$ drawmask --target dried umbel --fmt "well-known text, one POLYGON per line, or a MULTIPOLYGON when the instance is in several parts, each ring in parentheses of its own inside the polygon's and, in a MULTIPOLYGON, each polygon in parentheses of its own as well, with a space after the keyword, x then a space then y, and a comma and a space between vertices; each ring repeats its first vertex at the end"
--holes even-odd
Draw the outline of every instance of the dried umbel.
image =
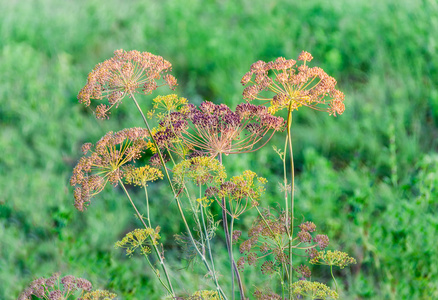
POLYGON ((243 268, 245 263, 253 265, 260 259, 272 255, 271 263, 262 265, 261 271, 264 275, 266 273, 271 274, 277 271, 282 264, 288 264, 288 257, 285 251, 288 244, 287 230, 289 225, 287 219, 283 213, 278 218, 268 210, 263 211, 261 216, 256 219, 248 232, 248 239, 241 243, 240 248, 240 253, 247 255, 240 258, 240 268, 243 268))
MULTIPOLYGON (((290 227, 289 218, 283 213, 277 217, 268 210, 264 210, 261 215, 253 224, 248 233, 248 239, 240 245, 240 252, 247 255, 241 259, 241 269, 246 262, 251 265, 260 259, 270 255, 274 258, 268 263, 263 264, 261 270, 264 275, 266 273, 271 274, 281 269, 281 265, 289 264, 289 256, 288 252, 289 242, 288 232, 290 227)), ((314 248, 319 247, 320 251, 328 247, 329 239, 326 235, 319 234, 312 237, 311 232, 317 231, 314 223, 310 222, 305 222, 298 226, 302 229, 292 240, 292 249, 297 249, 306 250, 310 259, 317 257, 319 252, 314 248)), ((304 276, 306 276, 311 272, 301 267, 294 270, 304 276)))
POLYGON ((307 267, 309 266, 304 265, 300 265, 299 267, 295 269, 296 272, 300 274, 302 278, 307 278, 311 277, 311 272, 309 268, 307 267))
POLYGON ((81 90, 78 95, 79 102, 89 106, 92 99, 100 100, 107 99, 109 105, 101 104, 96 108, 96 117, 102 119, 107 118, 110 110, 113 106, 117 107, 126 95, 130 96, 135 93, 149 94, 160 86, 167 85, 173 90, 177 84, 176 80, 172 75, 166 74, 162 75, 171 69, 171 63, 159 56, 147 52, 116 50, 113 57, 97 65, 88 76, 87 84, 81 90))
POLYGON ((255 299, 260 300, 281 300, 282 298, 281 296, 268 289, 267 290, 263 290, 257 289, 256 290, 253 294, 255 299))
POLYGON ((222 208, 233 218, 237 218, 247 210, 251 208, 259 205, 259 200, 265 189, 264 185, 268 182, 265 178, 256 176, 256 173, 249 170, 245 170, 242 175, 232 177, 229 181, 223 182, 215 192, 211 188, 206 190, 205 194, 209 197, 213 197, 222 208), (221 202, 223 198, 225 201, 221 202))
POLYGON ((243 76, 241 83, 244 85, 250 84, 244 89, 243 98, 251 101, 255 99, 261 100, 270 103, 269 112, 273 114, 278 111, 287 108, 291 111, 297 109, 301 106, 306 106, 316 110, 325 111, 334 116, 342 114, 345 109, 344 102, 344 94, 335 88, 337 82, 334 78, 326 74, 323 69, 316 67, 308 67, 306 62, 310 62, 313 58, 310 53, 303 51, 298 58, 298 60, 304 62, 298 66, 297 61, 291 59, 287 60, 282 57, 270 62, 258 61, 251 66, 250 71, 243 76), (274 96, 264 96, 262 91, 269 91, 274 93, 274 96))
POLYGON ((138 159, 147 147, 148 140, 148 134, 146 130, 142 128, 130 128, 115 133, 109 132, 97 142, 93 149, 93 145, 89 143, 83 145, 83 149, 84 155, 75 167, 70 182, 71 186, 76 186, 74 195, 75 197, 75 206, 78 210, 83 211, 89 203, 92 197, 102 191, 105 185, 109 182, 115 186, 124 177, 125 173, 123 166, 138 159))
POLYGON ((174 112, 161 122, 161 127, 155 131, 155 137, 160 148, 168 149, 182 156, 187 155, 187 150, 194 151, 215 157, 219 154, 230 154, 254 151, 253 148, 269 131, 273 131, 267 140, 271 138, 275 131, 283 130, 284 122, 282 118, 272 116, 265 107, 258 106, 248 103, 244 103, 237 106, 234 113, 228 106, 223 104, 217 105, 205 100, 198 108, 191 104, 187 104, 187 112, 174 112))
POLYGON ((97 291, 91 292, 92 288, 92 284, 87 280, 83 278, 77 278, 71 275, 60 277, 60 273, 54 273, 51 277, 47 278, 41 277, 31 282, 31 283, 18 298, 20 300, 28 300, 37 298, 42 299, 57 300, 61 300, 76 296, 76 299, 84 300, 87 299, 100 299, 95 297, 89 297, 90 293, 98 293, 107 295, 111 300, 117 296, 107 291, 97 291))

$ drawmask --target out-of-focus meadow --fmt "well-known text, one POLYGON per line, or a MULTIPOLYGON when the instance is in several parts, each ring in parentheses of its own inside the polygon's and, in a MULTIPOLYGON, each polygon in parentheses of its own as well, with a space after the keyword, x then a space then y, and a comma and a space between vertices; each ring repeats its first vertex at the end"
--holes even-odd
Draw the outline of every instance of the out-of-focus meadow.
MULTIPOLYGON (((72 168, 81 155, 80 147, 83 142, 95 142, 108 131, 143 125, 134 106, 127 100, 105 121, 96 120, 91 111, 77 102, 76 95, 86 82, 87 75, 97 63, 109 58, 116 49, 147 51, 162 56, 173 64, 173 73, 180 82, 176 92, 197 105, 203 100, 229 104, 233 108, 242 101, 240 79, 258 59, 269 61, 279 56, 295 59, 303 49, 315 56, 311 66, 318 65, 339 81, 337 87, 346 94, 346 112, 337 118, 307 109, 300 109, 294 114, 293 139, 296 164, 296 215, 312 221, 332 239, 328 249, 342 249, 357 259, 358 264, 337 272, 342 299, 438 299, 438 249, 436 245, 438 224, 438 156, 437 152, 438 118, 438 4, 435 0, 414 1, 404 0, 274 1, 244 0, 127 1, 101 0, 84 1, 1 1, 0 13, 0 299, 13 299, 34 279, 57 271, 89 279, 94 286, 114 291, 123 299, 160 299, 161 288, 141 257, 127 258, 120 249, 114 249, 114 243, 139 224, 121 190, 108 188, 95 198, 85 214, 73 208, 73 191, 68 182, 72 168)), ((181 257, 173 236, 184 228, 174 217, 176 209, 164 181, 152 186, 152 217, 162 228, 166 256, 180 292, 190 293, 201 288, 210 288, 202 270, 190 265, 181 257)), ((282 199, 278 188, 282 167, 272 150, 272 145, 282 146, 283 137, 275 137, 264 149, 229 162, 228 173, 251 169, 270 180, 264 203, 274 206, 282 199)), ((245 286, 251 291, 270 277, 263 277, 259 270, 245 268, 245 286)), ((218 265, 227 261, 224 238, 219 233, 214 246, 218 265)), ((314 266, 314 279, 331 284, 329 269, 314 266)), ((152 95, 140 98, 144 110, 149 109, 152 97, 170 91, 158 90, 152 95)), ((239 220, 238 226, 246 230, 255 214, 251 213, 239 220)))

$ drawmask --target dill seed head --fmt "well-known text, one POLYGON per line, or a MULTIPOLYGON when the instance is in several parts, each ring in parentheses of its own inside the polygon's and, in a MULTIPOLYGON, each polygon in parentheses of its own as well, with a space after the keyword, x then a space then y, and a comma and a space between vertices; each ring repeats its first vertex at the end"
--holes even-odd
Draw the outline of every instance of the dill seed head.
POLYGON ((309 277, 311 276, 311 272, 309 268, 308 267, 304 265, 300 265, 296 270, 298 273, 302 275, 302 277, 310 278, 309 277))
POLYGON ((52 275, 52 276, 47 279, 45 283, 46 285, 46 286, 50 287, 54 287, 57 282, 59 278, 60 274, 61 273, 57 272, 53 274, 52 275))
POLYGON ((234 230, 232 236, 232 241, 233 243, 238 241, 238 240, 240 237, 242 233, 240 230, 234 230))
POLYGON ((348 255, 347 253, 343 252, 337 250, 333 251, 328 250, 327 252, 324 251, 318 252, 318 255, 311 259, 309 263, 316 264, 333 266, 337 266, 342 269, 346 266, 357 263, 356 262, 356 260, 348 255))
POLYGON ((76 282, 77 289, 78 288, 83 289, 85 291, 91 291, 92 287, 92 286, 91 282, 83 278, 78 278, 76 282))
POLYGON ((322 251, 324 249, 328 246, 329 242, 329 239, 327 235, 317 235, 313 238, 313 242, 317 243, 319 247, 322 251))
POLYGON ((217 194, 213 195, 218 204, 222 206, 225 211, 234 218, 237 218, 247 210, 255 206, 259 205, 259 201, 261 196, 265 190, 264 185, 268 182, 264 177, 259 177, 253 172, 249 170, 245 170, 242 175, 232 177, 230 180, 221 184, 217 194), (228 199, 226 207, 223 207, 222 200, 224 198, 228 199))
POLYGON ((300 280, 292 284, 291 289, 292 287, 292 293, 296 296, 300 296, 305 298, 326 300, 324 299, 338 299, 338 294, 334 291, 324 284, 317 282, 312 282, 305 280, 300 280))
POLYGON ((142 167, 135 168, 131 165, 128 165, 124 172, 124 179, 128 184, 146 187, 148 182, 152 182, 158 179, 163 179, 163 173, 159 169, 146 165, 142 167))
POLYGON ((249 239, 242 242, 239 248, 241 254, 249 252, 252 248, 253 244, 254 246, 257 241, 257 238, 255 237, 253 237, 249 239))
POLYGON ((262 274, 265 274, 272 275, 275 271, 274 263, 271 261, 266 261, 262 264, 261 269, 262 274))
POLYGON ((238 269, 242 271, 244 269, 245 261, 245 257, 240 257, 237 262, 237 265, 238 269))
MULTIPOLYGON (((163 166, 158 153, 153 154, 149 160, 149 164, 153 167, 158 168, 164 167, 163 166)), ((167 154, 163 153, 162 156, 164 163, 168 163, 166 162, 170 161, 170 157, 167 154)))
POLYGON ((148 112, 148 117, 151 118, 155 116, 159 121, 164 119, 171 114, 175 112, 179 112, 183 113, 187 112, 187 108, 188 100, 182 97, 179 97, 175 94, 171 94, 166 96, 159 96, 153 99, 153 109, 148 112))
POLYGON ((61 282, 65 291, 72 292, 76 291, 77 287, 76 286, 77 279, 74 276, 70 275, 66 275, 68 276, 64 276, 61 280, 61 282))
POLYGON ((212 204, 214 200, 210 199, 206 198, 208 197, 203 197, 201 198, 197 198, 196 201, 201 205, 204 207, 208 207, 212 204))
POLYGON ((252 252, 250 253, 249 253, 247 257, 247 261, 249 265, 254 265, 257 261, 258 258, 256 253, 252 252))
POLYGON ((305 231, 301 231, 298 233, 298 237, 302 243, 310 243, 312 241, 312 237, 309 232, 305 231))
POLYGON ((117 295, 106 290, 94 290, 96 291, 89 292, 77 300, 98 300, 102 299, 107 300, 111 300, 117 297, 117 295))
POLYGON ((88 280, 70 275, 65 276, 60 279, 60 273, 54 273, 51 277, 47 278, 42 277, 32 281, 30 285, 22 292, 18 299, 23 300, 27 300, 34 299, 34 297, 45 299, 54 300, 59 300, 66 299, 70 296, 77 292, 81 294, 86 291, 91 291, 92 285, 88 280))
POLYGON ((126 248, 126 254, 130 257, 132 256, 136 249, 140 249, 141 253, 146 255, 150 254, 151 250, 150 246, 158 243, 157 240, 161 238, 158 233, 160 229, 145 228, 147 229, 135 229, 134 231, 127 233, 122 240, 115 243, 115 248, 126 248))
POLYGON ((256 300, 281 300, 282 298, 281 296, 277 294, 270 290, 267 290, 263 291, 259 289, 256 289, 256 290, 253 294, 256 300))
POLYGON ((214 187, 210 187, 206 188, 205 193, 204 191, 204 196, 208 198, 212 198, 219 193, 219 188, 212 186, 214 187))
POLYGON ((217 291, 201 290, 202 291, 197 291, 188 299, 191 300, 219 300, 223 298, 221 297, 220 297, 217 291))
POLYGON ((208 183, 214 186, 221 184, 226 177, 225 168, 217 159, 209 157, 196 157, 184 160, 176 165, 173 170, 174 175, 173 178, 174 181, 181 186, 184 186, 186 181, 191 181, 198 185, 203 185, 208 183))
POLYGON ((148 134, 145 128, 130 128, 115 133, 109 132, 96 143, 93 150, 91 144, 86 144, 85 151, 86 155, 80 159, 73 171, 73 175, 70 179, 70 184, 76 187, 74 192, 75 202, 75 206, 78 210, 83 211, 89 203, 91 198, 102 191, 106 184, 109 182, 114 185, 117 185, 119 180, 125 176, 123 166, 138 159, 147 147, 147 142, 148 134))
POLYGON ((108 99, 108 105, 104 104, 100 104, 96 109, 96 117, 100 119, 107 118, 112 107, 117 107, 125 96, 130 96, 136 93, 149 94, 160 86, 167 85, 172 89, 176 88, 177 82, 173 76, 168 74, 161 75, 171 70, 171 63, 165 60, 161 56, 157 56, 147 52, 116 50, 113 57, 97 65, 88 76, 87 84, 81 90, 78 95, 79 102, 89 106, 92 99, 100 100, 104 99, 108 99))
POLYGON ((266 135, 271 131, 272 132, 268 139, 269 140, 275 132, 283 129, 285 121, 281 118, 272 116, 265 107, 258 106, 248 103, 239 104, 234 112, 224 104, 216 105, 209 101, 205 101, 198 107, 191 104, 186 105, 187 112, 177 112, 170 114, 167 118, 162 120, 162 126, 154 137, 159 141, 158 145, 164 149, 169 149, 176 153, 182 157, 186 154, 183 150, 188 148, 192 151, 198 151, 214 157, 222 153, 226 155, 236 153, 255 151, 253 148, 266 135), (181 142, 184 146, 182 149, 181 142))
POLYGON ((50 291, 48 298, 50 300, 61 300, 63 299, 63 295, 61 291, 60 290, 56 290, 51 292, 50 291))
POLYGON ((316 110, 325 111, 334 116, 342 114, 345 110, 344 99, 344 94, 335 88, 336 84, 336 80, 325 73, 323 69, 316 67, 309 68, 306 63, 314 59, 310 53, 304 51, 299 55, 298 60, 304 62, 300 65, 297 65, 297 61, 280 57, 273 61, 267 63, 262 61, 258 61, 251 66, 250 71, 245 74, 240 82, 244 85, 250 84, 243 90, 243 98, 249 101, 256 99, 270 103, 269 112, 273 114, 278 111, 287 108, 291 110, 295 110, 302 106, 306 106, 316 110), (272 96, 263 96, 264 91, 269 91, 275 94, 272 96))
POLYGON ((306 249, 305 251, 307 254, 310 260, 311 259, 312 259, 318 256, 318 251, 314 248, 309 248, 311 249, 306 249))
POLYGON ((314 232, 316 230, 316 226, 313 222, 307 221, 303 223, 298 227, 302 230, 301 231, 311 232, 314 232))

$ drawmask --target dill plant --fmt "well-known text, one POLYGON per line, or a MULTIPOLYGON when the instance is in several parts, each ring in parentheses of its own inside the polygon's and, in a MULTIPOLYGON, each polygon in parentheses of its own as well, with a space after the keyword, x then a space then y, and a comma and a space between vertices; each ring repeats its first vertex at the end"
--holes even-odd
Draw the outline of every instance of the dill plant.
POLYGON ((296 60, 279 58, 271 62, 256 61, 240 82, 246 86, 243 92, 244 101, 233 110, 227 106, 205 101, 197 107, 175 94, 157 96, 153 101, 153 109, 144 114, 138 96, 151 93, 164 84, 173 90, 177 85, 176 78, 169 74, 172 65, 162 57, 147 52, 116 50, 113 57, 97 65, 88 76, 87 83, 78 94, 79 101, 87 106, 96 101, 95 116, 100 119, 108 119, 111 111, 125 101, 137 106, 143 126, 107 133, 96 144, 86 143, 82 149, 84 154, 74 169, 70 182, 75 188, 75 208, 84 212, 96 196, 108 184, 121 187, 143 228, 135 229, 114 245, 118 248, 125 248, 127 256, 132 256, 136 251, 143 255, 148 265, 163 287, 163 297, 178 299, 245 299, 249 297, 259 299, 338 299, 337 285, 333 276, 336 291, 322 283, 311 280, 311 271, 307 265, 297 265, 293 257, 297 255, 307 257, 309 263, 329 265, 333 277, 332 266, 343 268, 356 261, 344 252, 326 250, 330 239, 325 235, 316 233, 316 225, 309 220, 297 225, 294 194, 295 185, 292 140, 292 111, 305 107, 327 112, 334 117, 344 112, 344 94, 335 88, 336 80, 325 73, 321 68, 307 66, 313 56, 303 51, 296 60), (148 188, 152 181, 165 179, 186 230, 179 241, 185 241, 205 267, 206 274, 212 279, 214 290, 199 290, 184 296, 183 287, 176 286, 172 279, 173 270, 166 262, 160 239, 160 226, 151 219, 148 188), (286 130, 283 149, 274 148, 283 164, 283 181, 284 201, 278 210, 265 206, 262 200, 267 180, 250 170, 229 177, 222 162, 232 156, 256 151, 267 144, 274 134, 283 134, 286 130), (216 265, 211 246, 220 222, 223 227, 226 249, 231 268, 228 272, 232 285, 230 289, 224 288, 219 275, 224 272, 223 267, 216 265), (257 288, 252 292, 244 283, 241 270, 249 266, 258 267, 263 275, 278 278, 276 290, 257 288), (252 208, 258 215, 246 235, 235 227, 235 220, 252 208), (134 185, 144 189, 146 212, 140 212, 126 185, 134 185), (222 213, 218 218, 212 212, 212 205, 217 205, 222 213), (274 114, 284 109, 287 111, 286 120, 274 114), (241 256, 236 259, 233 246, 238 243, 241 256), (146 155, 151 158, 144 164, 139 159, 146 155))

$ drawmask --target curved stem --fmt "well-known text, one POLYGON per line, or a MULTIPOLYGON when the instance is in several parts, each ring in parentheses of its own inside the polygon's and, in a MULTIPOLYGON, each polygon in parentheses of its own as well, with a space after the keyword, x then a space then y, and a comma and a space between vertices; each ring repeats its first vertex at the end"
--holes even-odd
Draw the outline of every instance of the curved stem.
POLYGON ((330 267, 331 275, 334 281, 336 289, 336 293, 338 293, 338 287, 337 282, 334 276, 333 272, 332 268, 333 270, 333 266, 331 264, 330 267))
MULTIPOLYGON (((233 265, 231 265, 232 283, 232 299, 234 300, 235 296, 235 289, 234 278, 233 265)), ((230 236, 232 237, 233 232, 234 218, 233 216, 231 220, 230 232, 230 236)), ((231 260, 234 261, 234 258, 232 250, 232 245, 233 243, 231 238, 230 246, 231 260)))

